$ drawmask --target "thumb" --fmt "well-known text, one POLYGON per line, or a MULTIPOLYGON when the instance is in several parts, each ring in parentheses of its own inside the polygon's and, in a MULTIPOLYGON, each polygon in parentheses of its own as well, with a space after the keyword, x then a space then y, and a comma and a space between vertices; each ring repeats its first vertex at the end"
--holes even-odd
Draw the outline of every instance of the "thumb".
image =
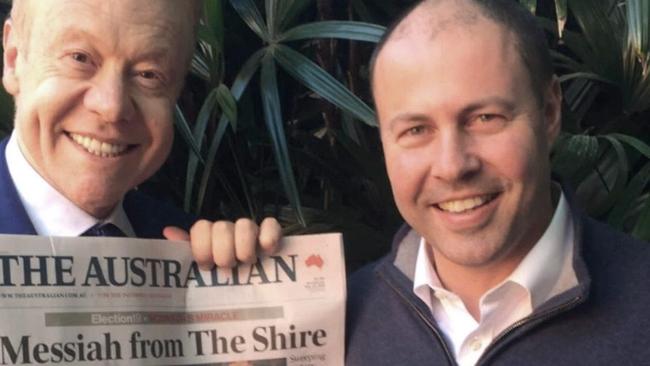
POLYGON ((190 236, 188 232, 178 227, 172 226, 168 226, 163 229, 163 235, 166 239, 170 240, 179 241, 190 241, 190 236))

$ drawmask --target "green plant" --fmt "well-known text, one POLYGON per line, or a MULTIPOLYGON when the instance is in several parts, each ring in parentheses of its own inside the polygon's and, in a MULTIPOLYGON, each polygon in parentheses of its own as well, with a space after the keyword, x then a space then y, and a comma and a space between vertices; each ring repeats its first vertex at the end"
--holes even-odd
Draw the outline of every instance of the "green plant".
MULTIPOLYGON (((219 1, 206 2, 205 22, 200 26, 199 37, 200 48, 194 59, 193 72, 207 82, 210 91, 198 114, 196 122, 191 130, 179 109, 178 120, 184 137, 190 144, 193 153, 189 157, 185 193, 185 208, 199 213, 204 206, 209 183, 214 176, 228 192, 232 192, 231 201, 238 202, 235 191, 215 166, 218 150, 229 134, 236 135, 242 127, 239 122, 236 103, 250 87, 255 74, 259 71, 258 85, 263 114, 282 187, 297 219, 302 225, 306 224, 285 130, 286 119, 283 115, 283 105, 278 87, 278 67, 313 92, 332 103, 348 114, 370 125, 375 126, 374 112, 340 82, 308 58, 292 48, 288 44, 320 37, 376 42, 384 31, 382 27, 365 23, 346 21, 332 21, 312 22, 292 27, 292 22, 310 2, 304 1, 265 1, 265 20, 252 0, 229 2, 241 18, 260 39, 263 47, 253 51, 234 78, 230 89, 223 84, 224 74, 223 47, 224 43, 223 4, 219 1), (208 132, 211 125, 213 133, 208 132)), ((254 199, 244 170, 237 173, 242 188, 245 203, 235 204, 248 215, 255 217, 260 213, 253 203, 254 199)), ((233 153, 233 163, 237 166, 239 162, 238 152, 232 149, 233 153)), ((354 123, 351 118, 346 118, 346 123, 354 123)), ((349 125, 344 131, 354 131, 349 125)))
MULTIPOLYGON (((386 178, 373 113, 363 101, 369 100, 367 72, 369 54, 385 28, 380 25, 350 21, 356 19, 383 24, 410 5, 411 1, 394 0, 385 2, 351 0, 346 9, 335 9, 331 1, 232 1, 206 0, 205 19, 199 30, 199 45, 193 63, 193 77, 177 111, 179 131, 185 143, 177 144, 166 174, 159 181, 180 187, 176 194, 189 211, 208 217, 275 216, 282 220, 287 234, 339 230, 345 232, 347 255, 351 267, 380 255, 387 247, 395 227, 400 222, 386 178)), ((521 0, 531 9, 547 16, 538 18, 552 39, 552 51, 566 98, 563 130, 552 155, 555 171, 577 190, 578 198, 592 215, 645 239, 650 238, 649 141, 647 94, 647 24, 649 16, 644 1, 521 0)))
POLYGON ((589 214, 619 228, 650 241, 650 148, 647 144, 650 130, 647 120, 650 115, 650 79, 649 75, 650 5, 645 0, 605 0, 596 2, 584 0, 572 0, 568 2, 568 9, 577 29, 565 29, 567 1, 556 1, 557 8, 563 8, 561 19, 554 22, 541 18, 542 24, 556 36, 556 46, 553 53, 565 96, 565 107, 563 133, 555 147, 553 156, 554 170, 576 187, 578 197, 589 214))

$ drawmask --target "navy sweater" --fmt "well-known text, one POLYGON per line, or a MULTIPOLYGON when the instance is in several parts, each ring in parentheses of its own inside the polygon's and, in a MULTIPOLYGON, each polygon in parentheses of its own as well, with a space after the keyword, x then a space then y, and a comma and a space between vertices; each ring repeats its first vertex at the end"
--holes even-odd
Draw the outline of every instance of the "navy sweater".
MULTIPOLYGON (((495 339, 477 363, 484 365, 650 365, 650 244, 636 240, 593 220, 574 213, 576 239, 573 265, 581 285, 551 299, 534 311, 532 315, 510 327, 495 339)), ((345 365, 456 365, 450 346, 446 345, 428 307, 412 292, 413 283, 407 274, 414 263, 414 256, 412 248, 403 248, 403 239, 411 230, 406 226, 396 236, 392 253, 380 260, 361 269, 349 278, 346 338, 347 352, 345 365)))

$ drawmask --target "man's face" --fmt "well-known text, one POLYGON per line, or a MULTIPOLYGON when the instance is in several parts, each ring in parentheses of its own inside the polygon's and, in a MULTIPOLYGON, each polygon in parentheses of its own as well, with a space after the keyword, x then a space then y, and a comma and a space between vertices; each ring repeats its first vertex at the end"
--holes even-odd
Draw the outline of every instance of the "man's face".
POLYGON ((549 145, 558 133, 560 91, 554 83, 546 103, 540 103, 535 97, 525 68, 515 47, 515 37, 494 23, 479 17, 472 24, 440 25, 438 33, 416 30, 424 22, 412 24, 404 33, 395 35, 380 53, 375 67, 374 89, 387 168, 397 206, 407 222, 427 240, 437 258, 464 267, 480 267, 520 260, 541 235, 549 222, 552 212, 550 193, 549 145))
POLYGON ((5 26, 5 65, 3 80, 5 87, 15 98, 17 109, 15 123, 22 152, 30 163, 51 185, 85 211, 97 217, 106 216, 127 191, 152 175, 166 159, 171 146, 173 134, 172 113, 176 98, 180 91, 191 46, 191 2, 172 0, 126 0, 92 1, 76 0, 38 1, 25 3, 25 30, 9 22, 5 26))

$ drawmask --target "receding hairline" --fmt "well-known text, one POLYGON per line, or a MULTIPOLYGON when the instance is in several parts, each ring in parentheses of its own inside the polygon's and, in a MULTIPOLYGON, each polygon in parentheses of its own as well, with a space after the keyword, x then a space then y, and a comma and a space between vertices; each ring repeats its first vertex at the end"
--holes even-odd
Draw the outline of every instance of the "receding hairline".
POLYGON ((417 2, 398 17, 396 22, 386 31, 386 35, 378 44, 371 57, 370 64, 370 78, 371 88, 374 87, 374 77, 377 60, 385 47, 389 44, 411 36, 416 33, 419 38, 425 35, 433 42, 439 33, 453 26, 471 25, 477 23, 480 18, 489 20, 478 6, 470 1, 464 0, 423 0, 417 2), (461 6, 453 9, 453 14, 442 15, 435 11, 439 6, 449 2, 461 6))
MULTIPOLYGON (((514 40, 513 44, 520 60, 527 70, 527 74, 539 102, 543 102, 546 89, 553 80, 553 68, 546 38, 542 29, 538 26, 534 17, 531 13, 515 1, 510 0, 420 0, 415 3, 393 22, 377 45, 371 57, 370 64, 370 77, 371 91, 374 96, 374 77, 377 60, 386 45, 393 42, 403 32, 399 32, 404 23, 411 23, 413 13, 423 12, 421 17, 428 21, 420 21, 424 30, 438 22, 439 16, 436 6, 451 4, 461 16, 456 16, 456 21, 448 23, 471 22, 472 16, 462 15, 463 11, 476 14, 475 19, 484 19, 496 25, 510 33, 514 40)), ((446 7, 447 11, 453 7, 446 7)))
POLYGON ((446 30, 451 27, 460 26, 470 26, 477 23, 481 17, 486 18, 475 4, 462 0, 449 0, 458 5, 453 8, 444 8, 450 11, 443 14, 435 10, 443 4, 444 0, 426 0, 419 3, 408 12, 401 21, 397 23, 395 29, 386 41, 386 43, 415 34, 422 36, 428 36, 432 40, 436 38, 438 34, 446 30))

